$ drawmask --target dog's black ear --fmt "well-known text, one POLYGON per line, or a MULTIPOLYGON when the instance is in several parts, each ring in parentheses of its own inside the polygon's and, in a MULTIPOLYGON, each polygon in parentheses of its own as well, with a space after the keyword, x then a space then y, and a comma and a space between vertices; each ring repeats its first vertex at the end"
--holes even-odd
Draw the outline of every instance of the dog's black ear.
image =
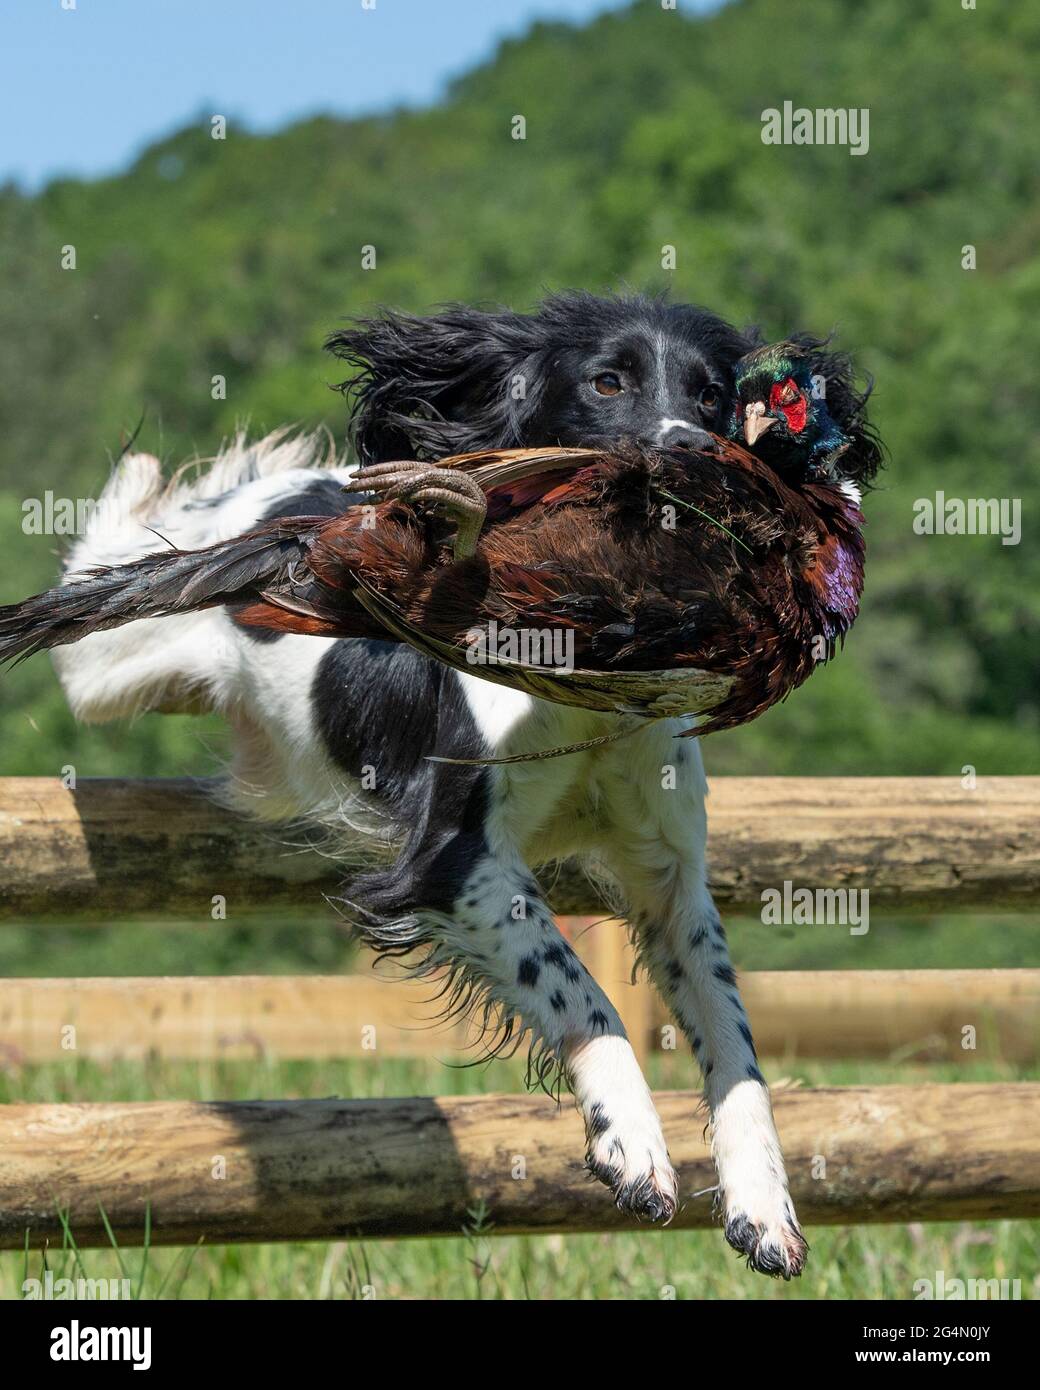
POLYGON ((741 356, 764 345, 767 341, 760 325, 756 323, 747 323, 738 335, 742 345, 741 356))
POLYGON ((352 440, 361 463, 398 458, 433 458, 486 448, 522 446, 525 422, 534 416, 546 377, 541 358, 549 350, 544 326, 536 315, 486 311, 452 305, 440 313, 423 317, 388 311, 329 335, 325 347, 358 370, 339 386, 350 403, 352 440))

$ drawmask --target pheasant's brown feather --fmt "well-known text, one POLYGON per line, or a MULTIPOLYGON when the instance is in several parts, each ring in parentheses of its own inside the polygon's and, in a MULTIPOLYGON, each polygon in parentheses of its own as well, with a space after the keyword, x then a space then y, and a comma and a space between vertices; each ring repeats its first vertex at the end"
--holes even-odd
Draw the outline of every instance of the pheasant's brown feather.
POLYGON ((577 449, 495 450, 443 461, 475 476, 490 497, 488 519, 472 557, 455 563, 450 528, 437 516, 398 501, 346 509, 340 517, 286 518, 200 552, 159 552, 0 612, 0 658, 20 655, 133 619, 223 603, 243 626, 335 637, 380 637, 406 641, 440 661, 555 701, 620 712, 707 715, 697 732, 726 728, 754 717, 801 683, 838 642, 855 618, 863 575, 862 517, 838 487, 822 483, 793 487, 738 445, 719 440, 717 454, 577 449), (575 670, 505 661, 492 667, 473 664, 473 633, 494 624, 510 630, 552 629, 566 634, 575 670))

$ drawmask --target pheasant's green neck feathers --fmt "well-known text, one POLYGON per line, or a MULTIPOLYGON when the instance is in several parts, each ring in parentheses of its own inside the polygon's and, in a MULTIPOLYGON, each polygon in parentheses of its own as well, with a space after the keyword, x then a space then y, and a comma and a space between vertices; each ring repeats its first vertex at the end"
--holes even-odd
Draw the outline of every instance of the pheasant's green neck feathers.
POLYGON ((746 384, 762 379, 778 382, 797 375, 809 366, 803 356, 797 362, 789 344, 777 343, 754 351, 748 354, 738 363, 736 371, 736 386, 738 393, 742 393, 746 384))

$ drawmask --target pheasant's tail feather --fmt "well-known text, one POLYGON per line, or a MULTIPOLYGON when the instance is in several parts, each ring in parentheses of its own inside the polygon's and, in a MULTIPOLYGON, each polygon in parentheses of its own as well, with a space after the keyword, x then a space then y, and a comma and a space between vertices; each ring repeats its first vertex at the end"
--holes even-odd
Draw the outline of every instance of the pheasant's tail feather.
POLYGON ((459 468, 474 478, 488 497, 488 517, 499 522, 509 514, 524 510, 538 503, 549 504, 567 499, 583 473, 604 460, 602 450, 560 446, 529 449, 490 450, 475 454, 454 456, 441 461, 441 467, 459 468), (562 473, 565 481, 558 481, 562 473))
POLYGON ((559 446, 528 449, 501 449, 451 456, 439 461, 439 467, 457 468, 472 475, 483 489, 487 490, 548 472, 586 467, 603 460, 603 451, 588 448, 559 446))
POLYGON ((0 663, 20 661, 39 651, 75 642, 90 634, 144 618, 166 616, 249 600, 279 578, 304 551, 306 535, 324 518, 284 518, 256 531, 194 551, 173 549, 149 553, 136 560, 113 567, 96 567, 71 577, 67 583, 0 610, 0 663))

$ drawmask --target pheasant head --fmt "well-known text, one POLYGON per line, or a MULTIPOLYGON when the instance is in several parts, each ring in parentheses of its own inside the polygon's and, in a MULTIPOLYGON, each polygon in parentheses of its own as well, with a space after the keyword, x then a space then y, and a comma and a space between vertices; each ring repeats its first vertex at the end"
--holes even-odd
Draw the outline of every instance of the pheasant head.
POLYGON ((827 351, 823 341, 804 335, 753 350, 737 364, 735 383, 735 406, 728 432, 730 438, 742 442, 792 486, 805 481, 850 481, 860 486, 867 485, 882 462, 881 446, 863 414, 870 387, 861 392, 854 387, 851 363, 845 355, 827 351))

